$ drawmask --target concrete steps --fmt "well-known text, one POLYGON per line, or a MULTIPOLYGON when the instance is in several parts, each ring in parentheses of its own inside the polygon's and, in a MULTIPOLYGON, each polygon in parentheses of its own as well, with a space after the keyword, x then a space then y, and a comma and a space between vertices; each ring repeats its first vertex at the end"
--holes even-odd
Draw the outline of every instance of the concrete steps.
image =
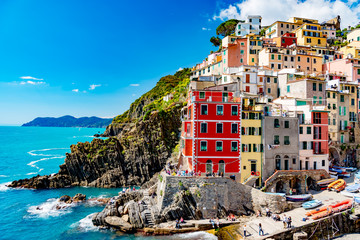
POLYGON ((151 206, 149 195, 148 191, 144 191, 143 206, 145 210, 145 218, 148 226, 154 226, 155 224, 155 222, 151 213, 149 206, 151 206))

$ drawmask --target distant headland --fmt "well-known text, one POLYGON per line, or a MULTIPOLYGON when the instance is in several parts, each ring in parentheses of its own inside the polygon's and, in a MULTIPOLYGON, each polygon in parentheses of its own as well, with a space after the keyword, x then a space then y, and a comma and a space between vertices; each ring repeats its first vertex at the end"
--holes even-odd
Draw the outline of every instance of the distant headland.
POLYGON ((29 122, 22 125, 23 126, 49 127, 76 127, 97 128, 104 128, 112 122, 112 118, 108 118, 90 117, 84 117, 76 118, 72 116, 68 115, 57 118, 53 117, 39 117, 29 122))

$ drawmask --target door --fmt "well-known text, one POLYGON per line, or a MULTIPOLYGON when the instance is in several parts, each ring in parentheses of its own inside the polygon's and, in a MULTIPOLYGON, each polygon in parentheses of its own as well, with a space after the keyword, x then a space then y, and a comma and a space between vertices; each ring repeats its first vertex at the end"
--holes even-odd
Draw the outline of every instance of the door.
POLYGON ((300 164, 299 169, 302 170, 302 161, 300 159, 299 164, 300 164))
POLYGON ((285 170, 289 170, 289 161, 290 160, 286 159, 285 158, 284 163, 285 170))
POLYGON ((246 74, 246 83, 250 83, 250 75, 248 74, 246 74))
POLYGON ((206 173, 212 173, 213 171, 213 165, 211 160, 207 160, 206 165, 206 173))
POLYGON ((305 161, 305 170, 309 170, 309 161, 305 161))
POLYGON ((256 162, 251 162, 251 172, 257 173, 256 172, 256 162))
POLYGON ((245 89, 246 92, 250 92, 250 86, 246 86, 245 89))
POLYGON ((225 162, 222 160, 220 160, 219 163, 219 173, 225 173, 225 162))
POLYGON ((276 156, 275 161, 276 159, 276 168, 277 170, 281 170, 281 160, 280 156, 276 156))
POLYGON ((317 162, 315 160, 313 163, 313 169, 317 169, 317 162))

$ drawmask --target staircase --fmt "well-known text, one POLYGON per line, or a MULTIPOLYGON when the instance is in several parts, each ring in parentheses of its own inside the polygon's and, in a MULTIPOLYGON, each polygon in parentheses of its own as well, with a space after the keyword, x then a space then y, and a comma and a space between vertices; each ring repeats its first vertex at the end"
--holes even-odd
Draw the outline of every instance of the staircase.
POLYGON ((246 179, 243 184, 249 186, 251 186, 252 187, 256 181, 258 178, 259 180, 259 176, 252 175, 246 179))
POLYGON ((155 223, 150 210, 149 208, 150 202, 148 190, 147 192, 146 190, 144 191, 143 206, 145 210, 144 213, 145 213, 145 217, 147 225, 151 227, 155 225, 155 223))

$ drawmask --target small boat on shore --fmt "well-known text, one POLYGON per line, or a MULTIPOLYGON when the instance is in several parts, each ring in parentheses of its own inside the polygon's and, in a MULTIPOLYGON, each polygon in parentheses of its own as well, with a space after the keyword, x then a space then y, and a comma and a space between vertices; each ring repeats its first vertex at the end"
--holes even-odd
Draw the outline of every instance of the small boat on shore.
POLYGON ((358 192, 360 188, 360 184, 352 184, 354 185, 350 185, 345 188, 346 191, 351 193, 358 192))
POLYGON ((355 196, 354 199, 355 202, 359 204, 360 204, 360 195, 359 197, 355 196))
POLYGON ((317 184, 320 185, 327 185, 335 181, 337 179, 333 178, 328 178, 330 179, 325 179, 317 181, 317 184))
POLYGON ((332 211, 335 213, 340 212, 347 209, 351 208, 353 204, 353 200, 349 199, 348 199, 346 200, 345 200, 341 202, 331 206, 332 207, 332 211))
POLYGON ((346 184, 346 183, 343 179, 339 179, 333 182, 328 185, 328 190, 331 191, 331 190, 339 192, 343 190, 345 188, 346 184))
POLYGON ((339 177, 350 178, 351 177, 351 173, 347 172, 343 172, 338 174, 339 177))
POLYGON ((346 169, 345 167, 346 171, 354 172, 357 171, 357 168, 353 167, 346 167, 346 169))
POLYGON ((329 172, 334 172, 338 173, 338 174, 343 172, 347 170, 342 168, 337 168, 333 167, 331 168, 329 168, 329 172))
POLYGON ((332 207, 330 206, 326 207, 325 210, 321 211, 320 211, 312 215, 313 220, 319 219, 330 215, 331 213, 332 215, 332 207))
POLYGON ((266 194, 273 195, 278 195, 284 197, 287 195, 284 193, 275 193, 269 192, 265 192, 266 194))
POLYGON ((300 195, 286 195, 286 199, 287 201, 300 202, 306 201, 311 199, 312 197, 312 195, 310 194, 304 194, 300 195))
POLYGON ((305 209, 310 209, 315 208, 321 205, 322 205, 322 201, 314 199, 314 200, 309 201, 302 204, 302 207, 305 209))
MULTIPOLYGON (((333 205, 326 206, 313 210, 306 212, 306 216, 310 217, 311 215, 314 220, 328 216, 333 213, 335 213, 343 211, 352 207, 353 203, 353 200, 349 199, 342 201, 333 205)), ((359 197, 359 201, 360 203, 360 199, 359 197)))

